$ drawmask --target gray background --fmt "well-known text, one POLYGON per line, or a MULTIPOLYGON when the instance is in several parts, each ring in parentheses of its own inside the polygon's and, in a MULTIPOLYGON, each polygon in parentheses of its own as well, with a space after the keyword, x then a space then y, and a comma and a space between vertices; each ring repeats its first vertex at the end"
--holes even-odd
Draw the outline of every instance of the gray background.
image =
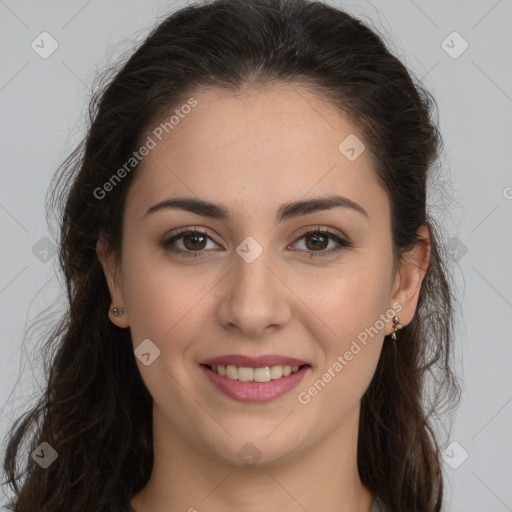
MULTIPOLYGON (((373 25, 391 43, 391 48, 425 84, 437 99, 446 150, 440 169, 448 196, 439 189, 430 198, 438 205, 432 211, 445 227, 456 266, 455 274, 462 310, 457 329, 457 372, 463 380, 464 396, 444 445, 447 478, 448 509, 456 512, 512 512, 512 451, 509 432, 512 421, 512 374, 509 370, 512 353, 510 322, 512 318, 512 278, 509 265, 512 260, 512 169, 510 161, 512 102, 512 29, 512 0, 451 1, 384 0, 372 2, 334 2, 373 25)), ((146 35, 155 22, 185 2, 154 0, 105 1, 91 0, 30 1, 0 0, 0 36, 1 40, 0 97, 2 157, 0 165, 0 226, 2 243, 0 275, 0 350, 0 433, 2 437, 14 418, 32 404, 44 382, 36 343, 46 324, 37 327, 26 341, 22 340, 27 326, 46 306, 57 315, 62 309, 62 283, 55 277, 56 257, 52 254, 53 240, 45 219, 44 200, 51 176, 82 136, 89 92, 96 73, 146 35), (57 41, 58 49, 45 60, 30 46, 34 40, 43 52, 40 34, 46 31, 57 41)), ((46 51, 51 48, 49 38, 44 41, 46 51)))

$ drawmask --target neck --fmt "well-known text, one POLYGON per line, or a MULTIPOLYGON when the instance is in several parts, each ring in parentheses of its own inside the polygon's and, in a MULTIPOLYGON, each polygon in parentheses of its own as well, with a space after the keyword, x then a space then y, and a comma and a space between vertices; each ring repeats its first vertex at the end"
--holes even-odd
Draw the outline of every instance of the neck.
POLYGON ((152 474, 146 486, 131 499, 131 505, 139 512, 148 512, 156 510, 186 510, 192 512, 206 509, 211 512, 225 511, 227 506, 248 512, 290 512, 300 510, 330 510, 340 512, 368 512, 374 499, 372 493, 361 484, 357 468, 357 442, 359 411, 359 407, 345 422, 319 445, 290 454, 275 461, 248 467, 230 464, 188 443, 174 432, 158 409, 154 409, 154 462, 152 474))

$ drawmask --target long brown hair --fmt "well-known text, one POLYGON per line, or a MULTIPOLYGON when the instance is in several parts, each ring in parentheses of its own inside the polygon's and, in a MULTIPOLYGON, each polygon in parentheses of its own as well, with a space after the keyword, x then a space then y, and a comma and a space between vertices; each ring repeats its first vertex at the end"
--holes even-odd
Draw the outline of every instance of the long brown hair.
POLYGON ((388 49, 378 33, 342 10, 320 2, 301 0, 220 0, 186 6, 161 22, 129 58, 111 72, 111 76, 90 99, 88 135, 59 168, 47 203, 49 211, 59 211, 60 238, 59 260, 66 286, 68 310, 46 338, 47 382, 44 394, 34 408, 18 418, 10 431, 3 465, 15 497, 8 506, 17 512, 83 512, 117 510, 108 497, 115 487, 129 498, 145 486, 150 476, 153 460, 152 429, 152 399, 143 382, 135 362, 129 329, 120 329, 111 323, 107 314, 111 299, 95 248, 101 232, 111 248, 119 255, 125 195, 138 168, 136 164, 103 195, 104 185, 143 143, 145 134, 196 90, 207 85, 233 91, 284 82, 306 87, 325 98, 354 123, 375 160, 375 172, 390 201, 394 252, 398 257, 421 242, 416 231, 424 224, 430 229, 431 260, 422 284, 415 319, 401 330, 396 342, 386 337, 376 372, 362 399, 358 448, 358 465, 361 481, 394 512, 440 512, 443 501, 442 457, 434 426, 443 404, 457 405, 461 391, 451 369, 455 297, 438 227, 427 211, 427 183, 439 157, 442 143, 435 117, 435 99, 388 49), (45 470, 28 456, 41 442, 47 442, 58 454, 58 459, 45 470), (24 466, 20 472, 15 465, 19 457, 24 466), (28 438, 30 452, 21 447, 28 438))

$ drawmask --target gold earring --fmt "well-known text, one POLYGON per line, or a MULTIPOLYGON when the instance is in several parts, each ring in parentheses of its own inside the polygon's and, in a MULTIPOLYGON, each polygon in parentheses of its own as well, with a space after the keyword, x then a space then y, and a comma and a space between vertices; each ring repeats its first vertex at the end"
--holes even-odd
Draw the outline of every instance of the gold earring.
POLYGON ((110 311, 113 315, 117 317, 122 316, 124 312, 123 308, 119 307, 114 307, 110 309, 110 311))
POLYGON ((397 339, 396 334, 399 329, 401 329, 402 328, 398 326, 402 324, 400 317, 399 319, 399 317, 395 315, 393 319, 393 325, 394 331, 395 332, 391 333, 391 337, 394 341, 395 340, 397 339))

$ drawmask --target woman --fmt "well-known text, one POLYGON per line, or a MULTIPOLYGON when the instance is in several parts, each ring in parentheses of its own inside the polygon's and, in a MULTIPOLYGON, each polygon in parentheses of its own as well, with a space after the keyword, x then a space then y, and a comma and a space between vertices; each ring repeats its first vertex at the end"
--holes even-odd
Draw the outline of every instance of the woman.
POLYGON ((162 22, 92 101, 90 127, 85 141, 64 164, 50 204, 63 203, 60 259, 67 285, 69 312, 47 341, 59 346, 51 365, 46 395, 12 432, 3 464, 15 493, 12 511, 206 510, 383 512, 439 512, 443 503, 442 461, 432 422, 441 390, 456 403, 459 389, 450 369, 454 301, 436 223, 427 213, 427 182, 442 143, 431 110, 435 102, 368 27, 341 10, 317 2, 276 0, 223 0, 185 7, 162 22), (35 430, 23 485, 18 487, 15 460, 26 455, 19 444, 35 430), (40 429, 31 426, 40 417, 40 429))

